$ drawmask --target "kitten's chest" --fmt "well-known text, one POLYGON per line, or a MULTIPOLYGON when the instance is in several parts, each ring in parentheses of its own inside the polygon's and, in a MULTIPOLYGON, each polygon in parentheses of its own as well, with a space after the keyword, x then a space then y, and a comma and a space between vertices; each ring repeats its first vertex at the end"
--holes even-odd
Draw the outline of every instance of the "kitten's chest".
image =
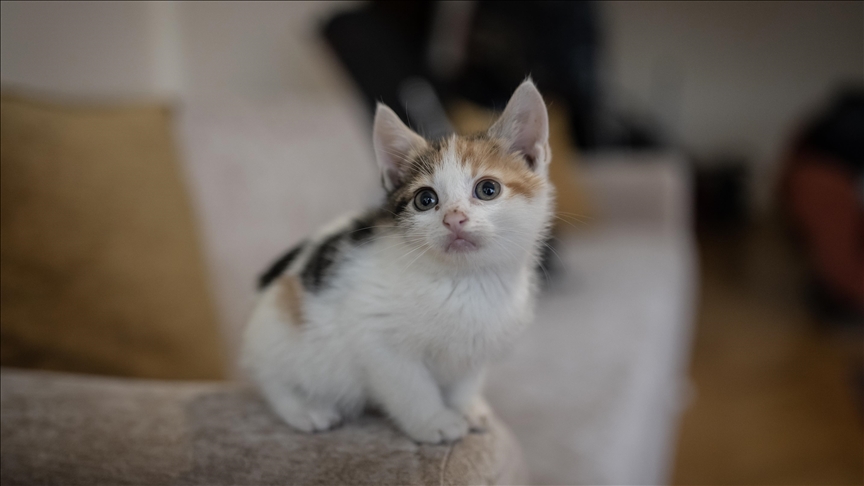
POLYGON ((431 350, 433 354, 445 353, 465 357, 485 355, 507 344, 515 334, 530 319, 532 299, 530 282, 525 274, 513 273, 508 275, 486 274, 459 277, 403 276, 411 281, 402 281, 391 287, 392 297, 383 303, 393 311, 398 320, 393 324, 411 340, 431 350))
POLYGON ((423 305, 428 306, 431 314, 437 312, 442 325, 454 320, 462 325, 481 325, 508 320, 515 311, 523 305, 522 287, 518 281, 505 281, 492 277, 476 277, 430 282, 426 287, 423 305))
POLYGON ((484 359, 505 348, 531 318, 533 307, 533 284, 530 268, 514 268, 507 271, 460 271, 441 267, 434 262, 418 261, 408 265, 402 260, 388 258, 382 253, 370 250, 367 258, 358 258, 342 275, 340 291, 332 293, 323 307, 336 312, 335 321, 350 323, 351 330, 362 329, 371 336, 377 336, 403 349, 412 349, 422 354, 446 361, 463 363, 484 359))

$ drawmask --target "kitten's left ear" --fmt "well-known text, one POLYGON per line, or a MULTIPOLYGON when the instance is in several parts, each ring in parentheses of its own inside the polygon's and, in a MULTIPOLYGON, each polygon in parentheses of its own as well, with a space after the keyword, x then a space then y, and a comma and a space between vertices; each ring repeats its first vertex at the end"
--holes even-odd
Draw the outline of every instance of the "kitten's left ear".
POLYGON ((426 148, 427 144, 426 140, 406 126, 392 109, 383 104, 379 103, 376 110, 373 131, 373 144, 379 167, 381 171, 385 189, 389 192, 402 183, 409 163, 409 157, 411 153, 426 148))
POLYGON ((539 168, 545 168, 551 158, 551 153, 548 142, 549 134, 549 126, 547 110, 541 95, 532 81, 528 79, 521 84, 513 94, 500 118, 489 128, 488 135, 503 140, 511 151, 521 153, 532 170, 539 168))

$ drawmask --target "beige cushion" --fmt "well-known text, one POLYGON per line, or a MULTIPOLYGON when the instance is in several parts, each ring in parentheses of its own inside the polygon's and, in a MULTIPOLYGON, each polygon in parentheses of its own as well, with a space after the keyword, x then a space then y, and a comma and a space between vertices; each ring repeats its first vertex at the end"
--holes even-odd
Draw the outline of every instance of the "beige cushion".
POLYGON ((2 126, 0 148, 2 175, 2 268, 0 275, 0 335, 0 361, 3 365, 157 378, 217 378, 224 375, 222 345, 208 294, 202 258, 171 136, 171 112, 159 105, 119 106, 93 106, 36 102, 4 95, 2 99, 2 126))
POLYGON ((355 484, 526 484, 520 451, 508 429, 492 416, 488 432, 473 433, 453 445, 417 445, 380 417, 365 416, 335 430, 311 435, 297 432, 278 420, 253 391, 232 384, 195 382, 184 383, 104 378, 48 372, 3 369, 0 375, 0 482, 4 484, 293 484, 316 485, 355 484))

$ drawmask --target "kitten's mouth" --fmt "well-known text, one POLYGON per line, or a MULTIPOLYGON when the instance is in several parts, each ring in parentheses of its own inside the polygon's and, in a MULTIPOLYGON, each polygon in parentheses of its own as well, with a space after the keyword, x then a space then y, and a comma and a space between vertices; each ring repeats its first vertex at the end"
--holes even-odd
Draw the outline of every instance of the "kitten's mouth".
POLYGON ((448 244, 446 248, 446 252, 451 253, 462 253, 474 251, 478 248, 476 244, 464 235, 451 235, 448 244))

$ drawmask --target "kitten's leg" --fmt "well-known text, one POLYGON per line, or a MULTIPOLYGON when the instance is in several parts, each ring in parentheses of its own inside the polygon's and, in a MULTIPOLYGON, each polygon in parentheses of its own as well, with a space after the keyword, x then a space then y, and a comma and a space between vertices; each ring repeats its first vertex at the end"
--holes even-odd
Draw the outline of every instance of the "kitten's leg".
POLYGON ((380 350, 365 361, 371 395, 382 406, 405 433, 418 442, 437 443, 456 440, 464 436, 468 429, 468 424, 461 414, 445 406, 438 386, 422 362, 380 350))
POLYGON ((446 405, 462 413, 473 431, 482 431, 486 429, 489 410, 481 394, 485 371, 481 368, 472 371, 448 386, 444 387, 443 394, 446 405))
POLYGON ((293 427, 305 432, 325 431, 335 426, 341 421, 341 417, 335 406, 311 406, 288 386, 281 385, 260 386, 263 394, 273 410, 287 423, 293 427))

